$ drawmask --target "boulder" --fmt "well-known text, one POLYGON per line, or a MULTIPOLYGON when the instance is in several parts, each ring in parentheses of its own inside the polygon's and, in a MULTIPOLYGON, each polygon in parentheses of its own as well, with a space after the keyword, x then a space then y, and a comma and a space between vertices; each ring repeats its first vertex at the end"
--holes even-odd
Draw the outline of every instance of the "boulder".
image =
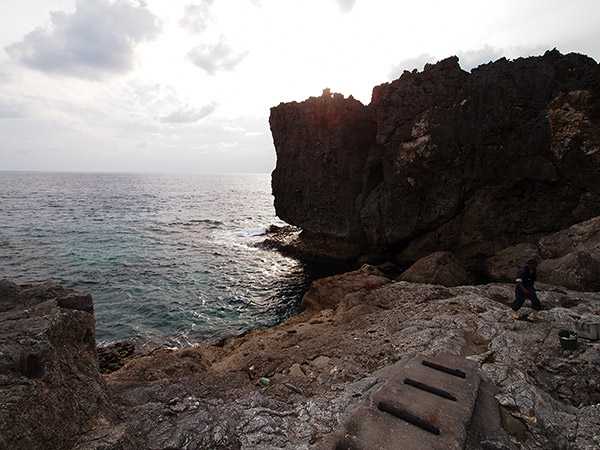
POLYGON ((395 255, 398 262, 406 266, 436 251, 450 251, 467 263, 467 270, 475 271, 499 250, 522 243, 534 244, 543 236, 600 215, 600 152, 596 151, 600 145, 600 68, 594 60, 578 53, 564 55, 553 49, 542 56, 512 60, 503 59, 463 72, 455 56, 426 67, 422 72, 406 72, 398 79, 374 88, 370 105, 364 106, 354 99, 330 93, 301 102, 285 103, 271 109, 270 123, 278 160, 272 179, 276 211, 283 220, 306 231, 295 236, 296 245, 313 250, 305 257, 318 260, 320 248, 324 258, 335 262, 338 251, 344 261, 366 255, 395 255), (328 246, 328 239, 335 241, 335 247, 328 246))
POLYGON ((600 255, 600 216, 588 220, 574 225, 568 228, 540 239, 539 246, 541 257, 545 259, 552 259, 559 258, 575 251, 585 251, 592 254, 600 255))
POLYGON ((506 282, 514 282, 518 271, 521 267, 525 266, 528 260, 533 258, 541 260, 537 245, 531 244, 518 244, 518 245, 501 250, 485 261, 484 268, 487 276, 491 281, 506 282))
POLYGON ((538 277, 539 281, 555 285, 562 286, 575 290, 584 291, 600 291, 600 255, 597 253, 592 253, 585 251, 574 251, 562 257, 550 260, 545 260, 540 263, 538 269, 539 274, 538 277))
POLYGON ((363 265, 360 270, 346 273, 316 280, 312 283, 310 289, 304 296, 301 302, 300 309, 301 311, 309 309, 313 310, 334 309, 338 304, 348 293, 355 292, 365 289, 369 290, 392 282, 375 268, 368 265, 363 265))
POLYGON ((540 260, 538 271, 538 280, 546 283, 581 291, 595 291, 600 290, 600 217, 596 217, 555 233, 543 237, 536 244, 521 244, 501 250, 485 261, 485 269, 488 279, 493 281, 512 282, 519 268, 523 266, 530 257, 540 260))
MULTIPOLYGON (((0 396, 2 403, 0 410, 0 448, 21 449, 71 449, 82 436, 89 432, 114 422, 116 417, 105 383, 99 373, 95 339, 95 323, 91 295, 64 288, 54 283, 46 283, 39 285, 19 285, 2 279, 0 287, 0 396)), ((94 448, 104 441, 96 439, 93 445, 80 446, 81 450, 94 448)), ((120 435, 121 443, 128 441, 120 435)))
POLYGON ((463 266, 451 252, 436 252, 419 260, 414 264, 398 278, 402 281, 406 281, 418 283, 438 284, 449 287, 469 284, 471 280, 463 266))

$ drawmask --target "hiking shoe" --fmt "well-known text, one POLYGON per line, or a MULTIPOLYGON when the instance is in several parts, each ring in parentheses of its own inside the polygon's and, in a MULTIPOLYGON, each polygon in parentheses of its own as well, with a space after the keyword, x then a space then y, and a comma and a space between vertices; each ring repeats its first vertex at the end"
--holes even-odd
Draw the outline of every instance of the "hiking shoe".
POLYGON ((537 311, 533 311, 532 318, 535 320, 541 320, 541 321, 545 320, 537 311))
POLYGON ((519 318, 520 320, 520 317, 517 311, 513 310, 512 309, 512 314, 513 318, 518 320, 519 318))

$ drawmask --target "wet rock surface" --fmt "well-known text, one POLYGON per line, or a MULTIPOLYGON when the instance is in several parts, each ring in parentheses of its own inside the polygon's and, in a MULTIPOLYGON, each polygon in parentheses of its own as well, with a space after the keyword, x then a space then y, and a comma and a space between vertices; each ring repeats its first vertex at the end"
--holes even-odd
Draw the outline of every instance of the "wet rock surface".
POLYGON ((361 257, 365 262, 394 257, 401 265, 409 265, 436 251, 451 251, 472 272, 497 252, 513 245, 536 242, 543 236, 600 215, 600 186, 597 174, 600 167, 600 68, 594 60, 579 54, 563 55, 554 49, 541 56, 510 61, 503 59, 479 67, 470 73, 461 70, 455 57, 425 67, 424 72, 406 72, 397 80, 375 87, 370 105, 364 106, 352 99, 325 91, 321 97, 272 107, 270 122, 278 159, 272 182, 278 216, 303 230, 294 237, 302 257, 313 260, 347 261, 361 257))

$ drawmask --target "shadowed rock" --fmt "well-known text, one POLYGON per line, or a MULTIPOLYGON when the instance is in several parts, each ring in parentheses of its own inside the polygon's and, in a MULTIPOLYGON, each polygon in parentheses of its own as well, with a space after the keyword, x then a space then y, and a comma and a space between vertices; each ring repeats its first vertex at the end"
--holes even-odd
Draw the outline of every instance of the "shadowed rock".
POLYGON ((405 72, 398 80, 375 87, 370 105, 364 106, 353 99, 325 92, 321 97, 280 105, 271 109, 270 121, 278 162, 272 180, 277 214, 285 221, 304 230, 297 237, 298 246, 313 250, 302 254, 306 259, 348 261, 367 254, 371 260, 395 257, 400 264, 408 265, 436 251, 451 251, 473 271, 496 252, 513 245, 535 242, 545 235, 600 215, 600 107, 600 70, 594 60, 579 54, 562 55, 554 49, 541 56, 510 61, 503 59, 473 69, 471 73, 461 70, 455 57, 425 67, 424 72, 405 72))
POLYGON ((489 278, 494 281, 509 282, 513 281, 519 267, 523 266, 528 259, 533 258, 539 259, 538 276, 539 281, 582 291, 595 291, 600 290, 600 216, 575 225, 559 232, 545 236, 537 242, 530 244, 521 244, 501 250, 485 261, 485 269, 489 278))

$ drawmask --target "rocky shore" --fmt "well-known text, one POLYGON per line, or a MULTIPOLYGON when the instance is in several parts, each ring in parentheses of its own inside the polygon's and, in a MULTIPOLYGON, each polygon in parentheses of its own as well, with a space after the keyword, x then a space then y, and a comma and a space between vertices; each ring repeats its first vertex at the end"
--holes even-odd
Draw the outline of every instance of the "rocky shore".
POLYGON ((64 298, 89 298, 52 284, 20 287, 4 280, 0 285, 1 392, 3 400, 0 412, 0 447, 15 449, 299 449, 319 448, 355 408, 370 401, 371 396, 385 381, 387 368, 418 355, 452 354, 476 362, 483 378, 473 416, 464 431, 469 449, 596 449, 600 443, 600 387, 597 374, 600 361, 600 342, 580 339, 577 350, 562 350, 557 331, 572 328, 574 319, 600 320, 600 294, 540 285, 544 322, 514 321, 507 305, 513 300, 512 284, 449 287, 390 280, 375 267, 365 266, 360 270, 316 281, 304 298, 304 312, 275 327, 228 339, 220 346, 201 346, 174 351, 162 349, 134 356, 120 370, 100 376, 93 340, 91 313, 65 306, 64 298))

